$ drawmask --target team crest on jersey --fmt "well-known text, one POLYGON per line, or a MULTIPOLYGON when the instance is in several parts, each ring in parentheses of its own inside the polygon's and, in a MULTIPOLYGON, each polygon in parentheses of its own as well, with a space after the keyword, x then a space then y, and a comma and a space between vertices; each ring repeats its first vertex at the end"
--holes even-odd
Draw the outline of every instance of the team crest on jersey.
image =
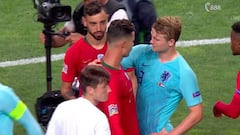
POLYGON ((158 82, 158 86, 163 87, 165 87, 164 82, 166 82, 171 76, 171 75, 168 71, 165 71, 161 74, 160 78, 161 82, 158 82))
POLYGON ((170 72, 166 71, 164 71, 161 76, 161 80, 162 82, 166 82, 171 76, 170 72))
POLYGON ((66 74, 67 74, 68 69, 68 65, 66 64, 64 64, 63 67, 62 72, 66 74))
POLYGON ((193 98, 197 97, 201 95, 200 92, 201 91, 198 91, 192 94, 193 96, 193 98))
POLYGON ((112 115, 118 114, 118 109, 117 104, 110 104, 108 107, 109 116, 114 116, 112 115))

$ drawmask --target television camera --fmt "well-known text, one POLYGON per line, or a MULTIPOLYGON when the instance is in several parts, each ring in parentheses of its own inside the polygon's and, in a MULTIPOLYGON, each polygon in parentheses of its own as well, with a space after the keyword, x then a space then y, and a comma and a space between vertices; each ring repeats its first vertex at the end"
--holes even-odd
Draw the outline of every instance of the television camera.
POLYGON ((61 90, 52 90, 51 82, 52 78, 51 71, 51 55, 52 39, 52 35, 57 35, 61 36, 61 34, 57 33, 56 33, 52 30, 52 26, 59 22, 63 22, 71 20, 71 7, 69 6, 65 6, 60 4, 60 0, 33 0, 35 10, 36 8, 37 10, 37 21, 43 23, 44 25, 43 34, 45 35, 45 39, 46 61, 46 72, 47 90, 43 95, 37 98, 35 106, 35 109, 38 122, 39 122, 46 131, 48 123, 49 122, 54 111, 58 104, 59 104, 64 101, 64 99, 61 94, 61 90))
POLYGON ((60 0, 33 0, 34 6, 34 8, 36 8, 38 12, 38 21, 43 23, 46 24, 52 24, 52 25, 56 23, 61 22, 69 21, 71 18, 71 7, 69 6, 62 5, 60 4, 60 0))

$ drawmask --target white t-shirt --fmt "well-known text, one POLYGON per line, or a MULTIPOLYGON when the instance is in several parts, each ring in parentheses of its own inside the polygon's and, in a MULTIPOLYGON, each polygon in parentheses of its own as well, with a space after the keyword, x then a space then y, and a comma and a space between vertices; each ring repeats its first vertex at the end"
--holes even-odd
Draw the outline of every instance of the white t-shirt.
POLYGON ((102 112, 88 100, 82 97, 79 97, 79 98, 71 100, 65 101, 58 105, 56 109, 53 114, 48 126, 46 133, 46 135, 111 135, 111 134, 108 121, 106 115, 102 112))

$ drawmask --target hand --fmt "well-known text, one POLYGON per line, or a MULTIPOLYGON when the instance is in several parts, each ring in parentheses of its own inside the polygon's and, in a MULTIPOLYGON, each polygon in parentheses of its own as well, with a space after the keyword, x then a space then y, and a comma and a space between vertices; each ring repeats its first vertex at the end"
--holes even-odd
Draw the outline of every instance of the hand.
POLYGON ((45 44, 45 36, 42 32, 39 34, 39 38, 42 43, 45 44))
POLYGON ((70 33, 70 35, 66 37, 66 41, 70 42, 72 44, 76 42, 81 38, 84 37, 84 36, 78 33, 70 33))
POLYGON ((213 108, 213 113, 216 118, 218 118, 222 116, 222 115, 218 108, 218 105, 221 104, 221 101, 217 101, 219 102, 216 102, 213 108))

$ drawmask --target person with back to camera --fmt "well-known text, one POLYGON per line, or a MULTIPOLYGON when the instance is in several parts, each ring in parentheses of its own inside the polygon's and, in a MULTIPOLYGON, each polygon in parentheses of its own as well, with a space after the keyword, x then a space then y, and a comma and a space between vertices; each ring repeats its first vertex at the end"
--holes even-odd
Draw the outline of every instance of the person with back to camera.
POLYGON ((122 68, 121 63, 122 58, 128 56, 129 53, 133 45, 134 39, 134 25, 128 20, 125 19, 121 20, 114 20, 109 26, 107 32, 107 39, 108 47, 104 57, 102 61, 102 66, 109 72, 111 77, 109 85, 112 90, 109 95, 109 99, 105 102, 98 104, 99 109, 105 113, 108 118, 110 124, 111 134, 114 135, 139 135, 139 129, 136 110, 136 105, 131 81, 126 73, 122 68))
MULTIPOLYGON (((104 6, 106 9, 108 15, 108 21, 109 23, 114 20, 119 19, 128 19, 128 16, 125 8, 124 5, 121 4, 115 0, 84 0, 78 4, 73 13, 71 21, 65 23, 64 27, 60 29, 61 30, 57 33, 69 33, 70 35, 65 36, 67 37, 57 36, 52 36, 53 38, 53 42, 52 46, 55 47, 60 47, 66 45, 68 42, 71 45, 76 42, 79 38, 84 37, 87 33, 87 27, 83 25, 82 17, 84 17, 84 6, 89 3, 95 1, 97 1, 104 5, 104 6)), ((41 32, 40 37, 41 40, 44 44, 45 37, 41 32)))
POLYGON ((13 133, 14 121, 15 121, 21 125, 26 131, 27 135, 43 135, 43 132, 40 126, 30 111, 27 107, 26 104, 21 101, 18 96, 14 93, 13 89, 0 83, 0 104, 1 102, 0 109, 0 135, 13 135, 13 133))
POLYGON ((141 44, 133 47, 128 57, 125 57, 122 62, 124 69, 132 70, 135 69, 138 84, 136 98, 138 118, 141 135, 181 135, 185 133, 201 121, 203 114, 202 99, 195 74, 189 65, 180 53, 176 49, 176 43, 180 37, 182 25, 181 21, 178 17, 170 16, 166 16, 157 19, 157 21, 153 24, 151 34, 152 37, 150 41, 151 45, 145 44, 141 44), (174 129, 170 121, 170 120, 177 107, 182 99, 184 99, 189 110, 188 114, 174 129))
POLYGON ((104 102, 108 99, 108 95, 111 90, 109 86, 109 82, 110 76, 106 70, 100 66, 94 65, 89 65, 84 67, 80 75, 81 87, 82 92, 83 96, 76 99, 65 101, 58 105, 52 116, 47 129, 46 135, 111 135, 108 121, 106 115, 95 106, 100 102, 104 102))
POLYGON ((72 85, 76 76, 81 72, 82 68, 86 66, 89 63, 93 61, 99 61, 96 57, 104 55, 107 49, 106 36, 106 30, 108 21, 108 14, 107 14, 105 9, 100 3, 96 1, 97 2, 92 2, 84 6, 84 15, 83 20, 84 26, 88 28, 87 35, 83 38, 82 38, 77 42, 70 46, 66 52, 64 59, 64 63, 62 73, 62 81, 61 92, 64 98, 67 99, 72 99, 76 98, 76 97, 72 89, 72 85))
MULTIPOLYGON (((224 115, 231 118, 235 119, 239 117, 240 113, 240 70, 237 75, 236 82, 236 88, 233 94, 233 96, 231 102, 228 104, 227 104, 221 101, 217 101, 213 107, 213 113, 216 118, 218 118, 224 115)), ((232 25, 231 37, 230 35, 231 42, 231 46, 230 46, 232 51, 232 55, 240 55, 240 21, 236 22, 232 25)))
POLYGON ((149 44, 149 43, 151 39, 151 32, 152 24, 156 21, 157 15, 154 5, 153 1, 151 0, 116 0, 124 4, 127 10, 127 11, 129 18, 134 25, 135 27, 135 40, 134 44, 136 45, 140 43, 144 43, 149 44))

